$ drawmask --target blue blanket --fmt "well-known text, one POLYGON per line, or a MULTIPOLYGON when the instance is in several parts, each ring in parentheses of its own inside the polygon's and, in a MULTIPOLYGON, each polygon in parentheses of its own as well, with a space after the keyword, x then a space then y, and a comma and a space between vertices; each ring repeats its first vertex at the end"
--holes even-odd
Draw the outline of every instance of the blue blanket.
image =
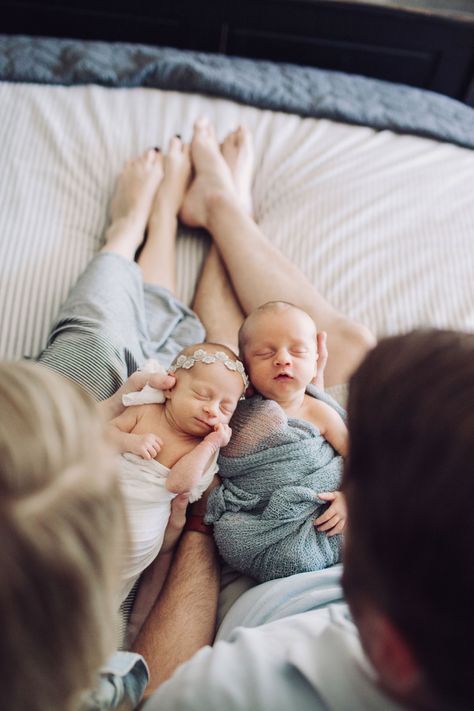
POLYGON ((142 86, 222 97, 264 109, 294 113, 307 117, 317 117, 428 137, 474 148, 474 110, 453 99, 428 91, 338 72, 298 66, 135 44, 95 42, 0 35, 0 80, 70 85, 93 83, 111 87, 131 87, 142 86))
MULTIPOLYGON (((209 498, 206 521, 214 524, 215 539, 221 555, 231 567, 262 582, 298 573, 323 569, 340 561, 341 535, 330 537, 315 530, 314 519, 323 512, 326 504, 317 498, 316 492, 333 491, 339 488, 342 469, 342 459, 314 426, 308 422, 294 418, 288 418, 280 406, 273 401, 255 396, 241 403, 232 419, 233 436, 229 445, 224 449, 219 458, 219 471, 222 481, 222 486, 213 491, 209 498)), ((339 406, 327 395, 310 386, 310 394, 325 401, 339 411, 339 406)))

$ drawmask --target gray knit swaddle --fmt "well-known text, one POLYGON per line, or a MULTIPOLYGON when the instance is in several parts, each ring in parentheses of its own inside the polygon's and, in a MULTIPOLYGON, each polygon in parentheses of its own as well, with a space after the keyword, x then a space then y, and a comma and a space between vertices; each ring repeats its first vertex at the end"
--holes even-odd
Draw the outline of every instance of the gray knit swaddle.
MULTIPOLYGON (((342 469, 342 459, 313 425, 305 421, 287 417, 281 407, 275 402, 256 396, 240 403, 231 421, 233 433, 231 440, 219 458, 219 473, 223 484, 209 496, 206 522, 213 523, 216 543, 224 560, 235 569, 252 577, 261 582, 298 573, 325 568, 340 561, 342 536, 329 537, 314 528, 314 521, 328 505, 316 498, 316 492, 333 491, 339 488, 342 469)), ((344 416, 343 411, 332 398, 310 386, 307 392, 328 403, 344 416)))

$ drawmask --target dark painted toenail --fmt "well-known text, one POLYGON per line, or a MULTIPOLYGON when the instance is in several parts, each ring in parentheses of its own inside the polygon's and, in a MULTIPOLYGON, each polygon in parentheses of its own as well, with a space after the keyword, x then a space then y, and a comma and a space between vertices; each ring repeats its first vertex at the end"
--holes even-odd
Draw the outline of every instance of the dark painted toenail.
POLYGON ((155 146, 154 149, 156 152, 160 152, 161 150, 159 147, 155 146))

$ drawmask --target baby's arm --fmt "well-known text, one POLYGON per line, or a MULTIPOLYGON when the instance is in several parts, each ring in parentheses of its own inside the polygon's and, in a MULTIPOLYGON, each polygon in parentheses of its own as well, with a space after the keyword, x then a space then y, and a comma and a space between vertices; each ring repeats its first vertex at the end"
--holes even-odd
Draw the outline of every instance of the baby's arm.
POLYGON ((224 447, 229 441, 232 433, 231 428, 227 425, 220 423, 213 432, 209 433, 194 449, 179 459, 177 463, 172 467, 166 482, 166 488, 173 493, 179 494, 191 491, 199 482, 207 470, 213 457, 220 447, 224 447))
POLYGON ((344 457, 347 457, 348 445, 348 430, 341 416, 331 407, 325 403, 319 403, 324 406, 323 411, 324 415, 319 428, 321 433, 325 438, 333 447, 336 451, 344 457))
MULTIPOLYGON (((339 491, 332 492, 322 492, 318 493, 318 497, 323 500, 331 503, 323 514, 316 519, 314 523, 318 531, 322 532, 326 532, 329 537, 340 533, 344 530, 347 516, 346 504, 344 495, 339 491)), ((340 415, 331 407, 325 403, 320 403, 324 405, 324 417, 320 432, 334 448, 338 453, 345 457, 347 456, 348 444, 348 431, 346 426, 340 415)))
POLYGON ((130 452, 139 456, 146 460, 150 460, 155 458, 163 445, 162 439, 153 433, 138 434, 132 433, 140 418, 141 406, 132 406, 125 409, 123 413, 109 422, 107 427, 108 433, 120 453, 130 452))

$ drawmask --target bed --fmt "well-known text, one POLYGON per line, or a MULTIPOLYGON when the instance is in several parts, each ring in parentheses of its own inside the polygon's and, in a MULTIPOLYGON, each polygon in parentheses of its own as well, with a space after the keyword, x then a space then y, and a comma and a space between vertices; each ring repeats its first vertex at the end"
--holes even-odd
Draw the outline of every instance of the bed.
MULTIPOLYGON (((242 121, 253 130, 257 155, 253 187, 255 217, 266 234, 301 268, 336 307, 367 324, 379 337, 424 325, 474 329, 474 200, 474 109, 439 94, 349 74, 301 66, 144 45, 6 35, 0 36, 0 151, 3 171, 0 183, 0 354, 2 358, 35 357, 44 346, 50 324, 72 284, 101 244, 113 185, 123 162, 152 144, 164 147, 174 132, 189 140, 195 118, 204 113, 214 121, 220 138, 242 121)), ((208 243, 207 235, 181 229, 178 244, 178 291, 188 304, 208 243)))

